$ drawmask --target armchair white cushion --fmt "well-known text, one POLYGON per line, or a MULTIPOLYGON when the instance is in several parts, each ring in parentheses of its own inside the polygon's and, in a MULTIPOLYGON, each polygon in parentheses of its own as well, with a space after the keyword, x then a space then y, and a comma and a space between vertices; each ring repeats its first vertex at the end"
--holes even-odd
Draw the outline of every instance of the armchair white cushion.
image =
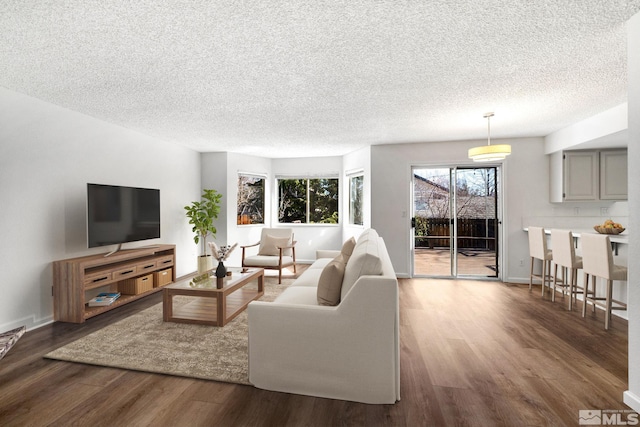
MULTIPOLYGON (((269 256, 280 256, 280 248, 286 248, 290 245, 291 241, 291 235, 282 237, 273 236, 272 234, 265 234, 261 240, 258 255, 269 256)), ((291 251, 290 249, 286 249, 283 253, 285 255, 290 255, 291 251)))

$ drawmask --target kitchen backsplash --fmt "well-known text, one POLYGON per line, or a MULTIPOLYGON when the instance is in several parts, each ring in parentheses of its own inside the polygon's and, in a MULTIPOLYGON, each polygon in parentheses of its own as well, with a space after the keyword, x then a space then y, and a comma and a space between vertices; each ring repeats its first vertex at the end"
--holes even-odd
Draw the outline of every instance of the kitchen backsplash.
POLYGON ((560 206, 552 206, 549 213, 549 211, 522 217, 522 228, 526 228, 529 226, 541 226, 547 228, 560 228, 577 230, 580 229, 590 229, 595 225, 603 223, 605 219, 610 219, 621 224, 626 227, 628 226, 628 202, 616 202, 610 204, 564 203, 560 206))

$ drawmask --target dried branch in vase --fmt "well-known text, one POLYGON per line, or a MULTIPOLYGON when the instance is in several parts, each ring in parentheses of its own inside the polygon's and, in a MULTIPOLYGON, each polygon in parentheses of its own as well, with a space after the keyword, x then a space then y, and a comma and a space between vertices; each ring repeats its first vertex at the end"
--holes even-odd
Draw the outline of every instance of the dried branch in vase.
POLYGON ((231 253, 236 247, 237 243, 231 245, 227 245, 219 247, 215 242, 209 242, 208 244, 213 256, 220 262, 225 261, 231 253))

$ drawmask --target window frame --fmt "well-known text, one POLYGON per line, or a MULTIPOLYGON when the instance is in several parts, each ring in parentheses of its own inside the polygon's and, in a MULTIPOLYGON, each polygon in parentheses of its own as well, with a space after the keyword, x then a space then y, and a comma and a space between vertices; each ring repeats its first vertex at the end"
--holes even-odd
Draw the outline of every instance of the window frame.
POLYGON ((348 201, 348 225, 356 227, 364 227, 364 171, 359 171, 347 175, 348 181, 348 192, 349 196, 348 201), (352 199, 353 183, 355 179, 362 179, 361 185, 360 204, 360 217, 361 223, 352 222, 354 217, 353 212, 353 206, 354 204, 352 199))
POLYGON ((261 174, 246 172, 238 172, 237 190, 238 192, 236 198, 236 214, 237 218, 236 223, 237 226, 266 226, 266 214, 267 210, 266 206, 267 198, 267 176, 261 174), (246 223, 242 222, 241 218, 244 214, 240 212, 239 213, 241 196, 240 191, 240 182, 243 177, 246 178, 251 178, 259 180, 262 180, 262 204, 261 208, 262 212, 257 212, 262 218, 262 222, 252 222, 246 223))
POLYGON ((287 226, 297 226, 316 227, 320 226, 329 227, 337 227, 341 225, 342 218, 341 211, 341 199, 342 195, 341 186, 341 180, 339 176, 332 174, 323 174, 319 175, 290 175, 292 176, 280 175, 276 176, 274 188, 275 196, 275 221, 278 225, 287 226), (338 217, 336 223, 324 222, 309 222, 311 209, 310 190, 310 180, 335 180, 337 196, 336 205, 336 212, 338 217), (280 180, 306 180, 305 211, 306 222, 282 222, 280 218, 280 208, 281 204, 280 195, 280 180))

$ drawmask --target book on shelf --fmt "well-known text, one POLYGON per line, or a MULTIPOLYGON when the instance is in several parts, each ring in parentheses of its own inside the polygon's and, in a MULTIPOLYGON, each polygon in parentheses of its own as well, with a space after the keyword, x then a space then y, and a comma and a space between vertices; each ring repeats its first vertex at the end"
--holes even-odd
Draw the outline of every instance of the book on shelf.
POLYGON ((120 297, 122 293, 118 292, 101 292, 95 297, 104 298, 112 298, 116 299, 120 297))
POLYGON ((104 292, 99 294, 95 297, 89 300, 88 304, 90 307, 97 306, 106 306, 110 305, 116 301, 120 296, 120 292, 112 293, 104 292))

